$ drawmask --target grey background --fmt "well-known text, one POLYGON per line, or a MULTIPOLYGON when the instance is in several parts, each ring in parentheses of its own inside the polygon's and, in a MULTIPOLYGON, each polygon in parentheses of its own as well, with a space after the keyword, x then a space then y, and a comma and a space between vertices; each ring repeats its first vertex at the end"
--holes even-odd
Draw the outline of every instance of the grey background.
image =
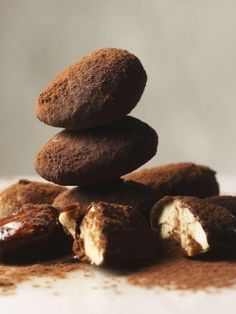
POLYGON ((0 175, 11 175, 34 174, 33 163, 35 152, 54 134, 60 130, 41 124, 34 116, 34 108, 35 98, 47 84, 57 73, 89 52, 102 47, 116 47, 128 49, 140 58, 148 74, 148 82, 142 99, 132 114, 147 122, 157 130, 160 138, 160 143, 157 156, 148 164, 153 165, 181 161, 192 161, 210 165, 221 173, 236 174, 235 160, 236 154, 235 138, 236 128, 235 120, 236 108, 236 2, 227 0, 128 0, 122 1, 104 0, 98 1, 80 0, 0 0, 0 175))

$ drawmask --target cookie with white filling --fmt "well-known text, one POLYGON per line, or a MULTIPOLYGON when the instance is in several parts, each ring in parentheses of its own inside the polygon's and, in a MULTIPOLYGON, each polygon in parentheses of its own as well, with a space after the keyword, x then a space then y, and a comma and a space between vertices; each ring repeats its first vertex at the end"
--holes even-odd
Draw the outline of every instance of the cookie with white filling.
POLYGON ((154 239, 153 234, 149 226, 139 212, 133 208, 128 206, 98 202, 91 205, 80 226, 80 235, 78 240, 76 239, 73 247, 74 252, 77 256, 86 255, 89 261, 93 264, 100 266, 116 267, 122 265, 127 267, 132 265, 139 265, 152 259, 155 253, 154 244, 154 239))
POLYGON ((172 196, 166 196, 155 204, 151 211, 150 219, 152 227, 158 230, 160 237, 164 239, 172 238, 178 241, 187 256, 194 256, 223 247, 236 247, 236 218, 231 214, 229 210, 214 204, 211 204, 205 200, 194 197, 172 196))

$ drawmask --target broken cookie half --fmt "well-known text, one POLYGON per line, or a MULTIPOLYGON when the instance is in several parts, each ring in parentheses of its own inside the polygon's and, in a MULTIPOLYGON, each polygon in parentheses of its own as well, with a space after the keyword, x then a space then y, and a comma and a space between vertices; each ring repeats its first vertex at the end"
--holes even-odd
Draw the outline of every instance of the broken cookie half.
POLYGON ((88 211, 89 210, 83 207, 78 203, 74 203, 63 208, 59 216, 59 220, 62 225, 63 226, 66 233, 69 234, 75 239, 79 238, 80 232, 80 225, 84 217, 88 211))
POLYGON ((187 256, 195 256, 220 247, 236 247, 236 218, 232 215, 228 209, 210 203, 205 200, 194 197, 172 196, 166 196, 155 204, 152 209, 150 218, 152 228, 158 230, 159 234, 162 239, 174 238, 179 243, 187 256))
POLYGON ((150 227, 138 211, 131 207, 123 205, 111 204, 102 202, 92 203, 81 223, 80 209, 76 208, 65 211, 60 216, 60 221, 68 231, 75 238, 73 249, 75 255, 81 258, 87 257, 90 262, 98 266, 107 266, 111 267, 125 265, 125 266, 138 265, 144 262, 151 260, 154 255, 154 238, 150 227))

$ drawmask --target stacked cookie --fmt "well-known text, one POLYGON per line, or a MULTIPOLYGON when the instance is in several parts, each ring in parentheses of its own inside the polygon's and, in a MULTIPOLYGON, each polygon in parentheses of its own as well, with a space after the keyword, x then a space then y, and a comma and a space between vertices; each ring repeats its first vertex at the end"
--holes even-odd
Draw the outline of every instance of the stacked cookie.
POLYGON ((61 185, 75 185, 81 187, 101 184, 119 179, 123 175, 132 171, 144 164, 156 154, 158 139, 156 132, 144 122, 127 115, 138 103, 144 90, 147 78, 146 73, 139 59, 125 50, 117 49, 102 49, 83 58, 77 63, 71 66, 58 75, 40 95, 37 102, 36 111, 37 117, 46 124, 57 127, 67 128, 54 136, 37 154, 35 165, 36 171, 45 179, 61 185))
POLYGON ((98 266, 124 266, 137 265, 152 261, 160 256, 168 248, 166 240, 177 241, 186 256, 196 256, 211 252, 215 253, 230 250, 235 251, 236 209, 236 197, 226 196, 219 196, 219 186, 214 171, 208 167, 189 163, 170 164, 129 173, 142 165, 155 155, 158 142, 157 133, 144 122, 126 115, 136 106, 144 90, 147 78, 143 66, 135 56, 126 51, 118 49, 102 49, 85 57, 79 62, 71 66, 56 77, 39 97, 36 109, 37 117, 42 121, 52 126, 66 128, 46 143, 37 155, 35 166, 38 173, 46 179, 60 185, 77 185, 71 189, 51 184, 22 180, 0 193, 0 233, 0 260, 15 261, 19 258, 28 261, 32 258, 46 259, 72 253, 82 261, 88 261, 98 266))

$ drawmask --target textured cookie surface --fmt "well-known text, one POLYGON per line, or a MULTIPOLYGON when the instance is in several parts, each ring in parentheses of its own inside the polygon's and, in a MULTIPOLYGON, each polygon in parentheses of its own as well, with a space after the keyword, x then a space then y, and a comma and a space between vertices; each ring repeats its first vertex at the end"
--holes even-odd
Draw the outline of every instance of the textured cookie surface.
POLYGON ((206 198, 206 200, 212 203, 222 207, 227 208, 236 218, 236 196, 224 195, 220 196, 214 196, 206 198))
POLYGON ((137 119, 130 117, 126 117, 113 123, 101 126, 93 129, 77 131, 73 131, 65 130, 59 133, 46 144, 39 152, 36 157, 35 167, 37 172, 46 179, 55 183, 66 185, 88 185, 102 182, 117 178, 137 168, 145 163, 155 155, 157 147, 158 139, 156 132, 146 124, 137 119))
POLYGON ((65 191, 66 191, 66 188, 52 184, 39 182, 33 182, 26 180, 19 180, 19 182, 12 185, 4 190, 0 194, 0 218, 5 217, 20 210, 23 205, 28 203, 35 204, 52 204, 56 196, 65 191))
POLYGON ((197 165, 193 163, 177 163, 175 164, 170 164, 157 167, 153 168, 145 169, 126 175, 123 179, 133 180, 144 184, 154 189, 156 196, 157 200, 161 198, 166 195, 175 195, 196 196, 202 198, 219 194, 219 186, 216 179, 215 175, 215 171, 205 166, 197 165))
POLYGON ((140 212, 144 217, 149 218, 150 211, 155 202, 155 195, 153 191, 148 187, 142 184, 131 181, 116 180, 108 183, 98 184, 94 186, 82 187, 77 187, 66 191, 57 196, 54 201, 53 206, 57 207, 62 209, 67 206, 74 203, 78 203, 81 208, 87 208, 91 202, 96 202, 101 201, 109 203, 113 203, 131 206, 140 212))
POLYGON ((71 66, 58 75, 40 95, 37 100, 36 113, 39 119, 47 124, 58 127, 63 127, 69 129, 80 129, 89 128, 116 120, 128 114, 135 106, 139 100, 144 90, 147 78, 146 73, 139 59, 125 50, 110 48, 99 50, 86 56, 79 62, 71 66))

